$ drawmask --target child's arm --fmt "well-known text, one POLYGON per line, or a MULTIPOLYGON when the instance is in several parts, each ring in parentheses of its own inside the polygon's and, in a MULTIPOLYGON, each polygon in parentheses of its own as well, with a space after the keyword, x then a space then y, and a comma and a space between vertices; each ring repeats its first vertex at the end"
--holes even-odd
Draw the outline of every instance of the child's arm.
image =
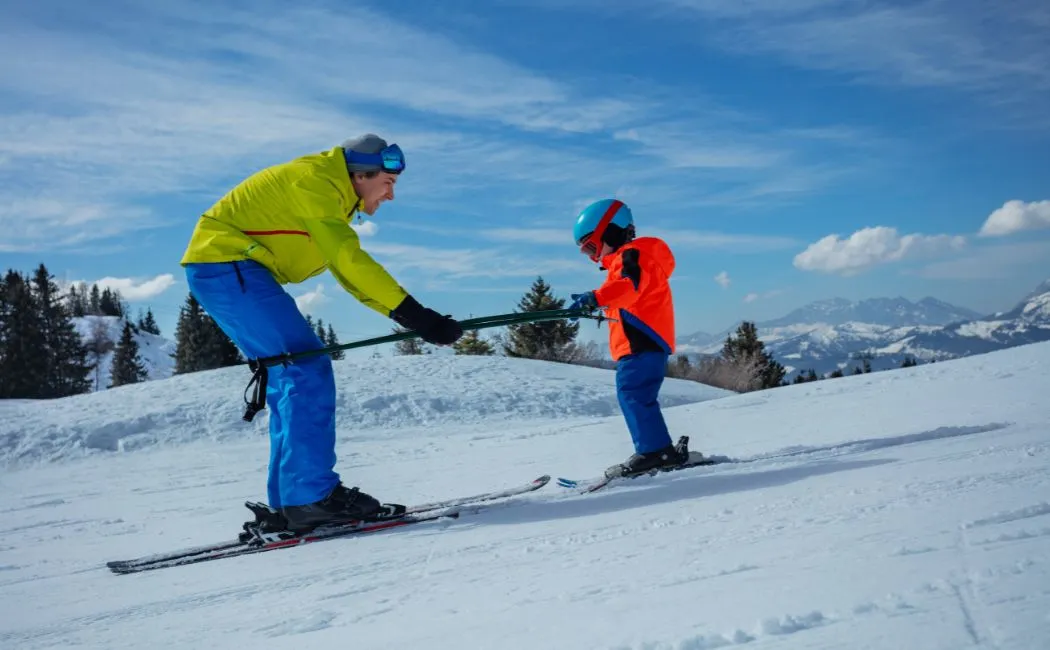
POLYGON ((595 297, 599 306, 617 308, 629 308, 648 288, 651 282, 652 272, 648 260, 642 260, 639 250, 634 248, 630 248, 622 253, 622 270, 620 278, 609 278, 595 293, 595 297))

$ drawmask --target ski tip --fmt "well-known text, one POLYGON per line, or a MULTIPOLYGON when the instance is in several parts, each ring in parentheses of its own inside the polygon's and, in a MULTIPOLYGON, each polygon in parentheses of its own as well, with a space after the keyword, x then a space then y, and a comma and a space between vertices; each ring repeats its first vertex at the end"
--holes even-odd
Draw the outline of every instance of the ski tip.
POLYGON ((579 486, 579 482, 572 479, 558 477, 557 481, 558 485, 562 487, 570 488, 574 488, 579 486))
POLYGON ((540 486, 545 485, 551 480, 551 477, 548 473, 537 478, 532 483, 540 486))

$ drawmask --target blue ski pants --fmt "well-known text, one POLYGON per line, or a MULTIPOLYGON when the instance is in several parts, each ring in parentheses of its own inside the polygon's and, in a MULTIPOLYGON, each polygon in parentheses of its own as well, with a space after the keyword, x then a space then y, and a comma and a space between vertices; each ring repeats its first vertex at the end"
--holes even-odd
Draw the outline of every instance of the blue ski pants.
MULTIPOLYGON (((317 354, 284 365, 269 366, 266 399, 269 410, 270 457, 267 489, 269 504, 276 508, 313 503, 326 497, 341 480, 335 472, 335 384, 330 356, 317 354)), ((316 349, 324 346, 298 309, 293 298, 283 289, 266 268, 252 261, 188 264, 185 268, 190 291, 204 309, 249 359, 316 349)))
POLYGON ((622 357, 617 364, 616 377, 617 396, 637 453, 646 453, 664 448, 672 444, 669 432, 662 415, 658 400, 658 395, 665 376, 668 354, 657 351, 647 351, 622 357))

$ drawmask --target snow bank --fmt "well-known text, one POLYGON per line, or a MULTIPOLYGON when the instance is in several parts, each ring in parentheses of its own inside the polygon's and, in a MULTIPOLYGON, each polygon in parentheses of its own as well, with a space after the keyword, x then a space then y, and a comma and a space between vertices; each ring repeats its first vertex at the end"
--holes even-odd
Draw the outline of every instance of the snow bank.
MULTIPOLYGON (((336 361, 337 399, 337 424, 340 436, 356 435, 380 436, 392 429, 436 427, 446 425, 493 429, 511 422, 615 416, 620 413, 615 394, 614 373, 608 370, 500 357, 426 356, 336 361)), ((251 375, 245 365, 143 383, 57 400, 0 401, 0 463, 54 461, 99 451, 112 452, 205 440, 223 440, 267 435, 269 410, 262 411, 251 424, 243 422, 243 391, 251 375)), ((661 401, 667 407, 703 401, 733 394, 692 382, 667 379, 661 401)))

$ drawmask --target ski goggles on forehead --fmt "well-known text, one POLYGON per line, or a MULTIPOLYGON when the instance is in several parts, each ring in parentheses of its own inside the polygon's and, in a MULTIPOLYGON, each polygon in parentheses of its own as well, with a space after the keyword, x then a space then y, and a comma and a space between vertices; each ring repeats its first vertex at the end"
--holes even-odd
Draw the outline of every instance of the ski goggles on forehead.
POLYGON ((405 169, 406 165, 403 152, 397 144, 392 144, 383 148, 379 153, 367 154, 350 150, 344 152, 347 160, 352 163, 357 164, 378 167, 387 173, 399 174, 405 169))

